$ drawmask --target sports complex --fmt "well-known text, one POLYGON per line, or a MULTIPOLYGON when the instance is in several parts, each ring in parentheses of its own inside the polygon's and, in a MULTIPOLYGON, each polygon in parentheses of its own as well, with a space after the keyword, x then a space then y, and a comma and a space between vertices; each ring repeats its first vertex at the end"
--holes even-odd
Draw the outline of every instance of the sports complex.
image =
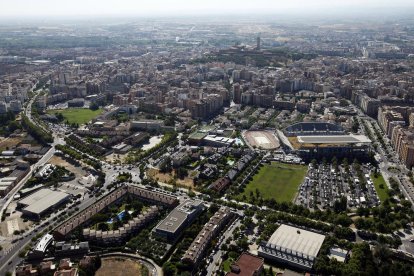
POLYGON ((242 134, 245 141, 248 145, 254 148, 262 149, 267 150, 271 150, 279 148, 280 146, 279 140, 273 132, 264 130, 258 130, 254 131, 246 131, 242 134))
POLYGON ((347 134, 345 130, 339 125, 326 122, 301 122, 289 126, 282 131, 277 130, 277 134, 283 146, 286 151, 296 153, 302 158, 306 159, 328 157, 336 156, 337 158, 346 157, 356 158, 357 157, 365 157, 371 150, 371 141, 366 136, 362 135, 347 134))

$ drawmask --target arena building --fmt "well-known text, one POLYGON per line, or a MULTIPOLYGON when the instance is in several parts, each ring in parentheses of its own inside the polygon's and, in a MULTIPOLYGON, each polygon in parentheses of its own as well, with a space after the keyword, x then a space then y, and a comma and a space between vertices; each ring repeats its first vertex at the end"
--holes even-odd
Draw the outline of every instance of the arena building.
POLYGON ((299 269, 306 271, 312 269, 314 262, 326 236, 320 234, 308 231, 298 228, 282 224, 273 234, 267 242, 262 242, 258 250, 258 255, 266 259, 276 261, 290 266, 299 269))

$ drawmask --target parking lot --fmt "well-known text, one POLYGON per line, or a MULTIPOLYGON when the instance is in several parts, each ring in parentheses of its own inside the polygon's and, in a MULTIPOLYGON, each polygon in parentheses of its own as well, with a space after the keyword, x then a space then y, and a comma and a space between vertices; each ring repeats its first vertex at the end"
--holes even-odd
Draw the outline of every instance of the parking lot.
POLYGON ((351 165, 347 171, 343 166, 335 166, 328 164, 321 164, 314 166, 309 163, 308 173, 300 187, 298 195, 296 199, 296 203, 311 209, 322 209, 333 208, 335 201, 339 201, 343 196, 347 201, 347 208, 354 209, 361 207, 374 207, 379 205, 380 201, 370 176, 370 167, 366 165, 360 166, 360 174, 351 165))

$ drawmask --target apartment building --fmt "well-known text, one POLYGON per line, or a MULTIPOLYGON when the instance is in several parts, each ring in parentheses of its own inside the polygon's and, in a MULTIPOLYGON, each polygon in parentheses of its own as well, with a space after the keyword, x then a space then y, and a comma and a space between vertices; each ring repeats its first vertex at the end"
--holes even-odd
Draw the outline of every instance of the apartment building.
POLYGON ((185 253, 182 258, 183 261, 196 265, 202 258, 205 254, 207 249, 211 242, 228 223, 234 215, 234 213, 228 207, 222 206, 210 219, 208 223, 204 225, 203 229, 199 233, 195 239, 185 253))

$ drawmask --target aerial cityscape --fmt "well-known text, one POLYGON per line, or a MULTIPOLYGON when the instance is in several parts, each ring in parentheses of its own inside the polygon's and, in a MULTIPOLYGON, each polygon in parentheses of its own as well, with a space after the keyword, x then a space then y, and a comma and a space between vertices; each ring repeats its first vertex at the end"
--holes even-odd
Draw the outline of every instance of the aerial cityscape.
POLYGON ((414 2, 406 0, 292 1, 204 1, 131 0, 15 1, 3 0, 0 8, 0 275, 108 276, 217 275, 223 276, 318 275, 414 275, 414 2))

